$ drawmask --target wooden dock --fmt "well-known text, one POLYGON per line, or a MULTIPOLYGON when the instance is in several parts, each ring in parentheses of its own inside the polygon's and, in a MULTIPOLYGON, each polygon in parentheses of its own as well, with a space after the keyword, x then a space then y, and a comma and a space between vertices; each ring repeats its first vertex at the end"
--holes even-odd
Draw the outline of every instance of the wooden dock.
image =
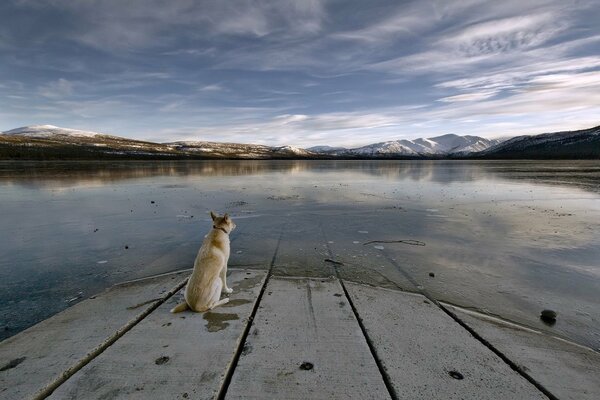
POLYGON ((168 310, 180 300, 188 270, 120 284, 0 343, 0 399, 389 399, 600 399, 600 354, 590 349, 526 328, 440 303, 422 294, 356 283, 334 274, 329 277, 306 277, 277 274, 278 270, 231 268, 228 280, 234 290, 227 305, 203 314, 188 312, 172 315, 168 310))

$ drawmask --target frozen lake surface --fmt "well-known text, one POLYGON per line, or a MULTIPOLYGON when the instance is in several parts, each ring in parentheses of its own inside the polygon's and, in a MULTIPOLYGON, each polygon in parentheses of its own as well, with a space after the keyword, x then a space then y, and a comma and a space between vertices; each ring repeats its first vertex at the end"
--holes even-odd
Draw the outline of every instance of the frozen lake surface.
POLYGON ((208 161, 194 162, 0 163, 0 336, 4 339, 118 282, 191 267, 202 237, 211 227, 208 210, 231 213, 239 228, 233 232, 230 265, 266 269, 273 263, 275 274, 322 277, 333 274, 333 261, 346 279, 412 291, 422 291, 439 300, 548 332, 600 350, 600 161, 473 162, 455 161, 208 161), (542 309, 554 309, 558 314, 556 325, 547 326, 538 319, 542 309), (399 240, 417 241, 406 243, 385 243, 399 240))

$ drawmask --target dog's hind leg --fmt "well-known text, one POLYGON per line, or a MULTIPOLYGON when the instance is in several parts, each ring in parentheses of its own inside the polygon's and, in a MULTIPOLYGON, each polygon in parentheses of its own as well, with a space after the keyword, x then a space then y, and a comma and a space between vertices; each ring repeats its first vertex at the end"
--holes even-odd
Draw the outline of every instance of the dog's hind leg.
POLYGON ((225 293, 229 294, 233 292, 233 289, 232 289, 227 286, 226 279, 227 268, 227 264, 226 263, 222 269, 221 268, 220 276, 222 283, 222 292, 225 293))
POLYGON ((221 294, 222 288, 222 281, 219 277, 213 281, 210 299, 206 308, 206 310, 210 310, 218 306, 229 302, 229 298, 219 299, 221 294))
POLYGON ((226 297, 226 298, 221 299, 218 301, 214 303, 210 306, 209 306, 208 310, 212 310, 214 308, 227 303, 229 302, 229 298, 226 297))

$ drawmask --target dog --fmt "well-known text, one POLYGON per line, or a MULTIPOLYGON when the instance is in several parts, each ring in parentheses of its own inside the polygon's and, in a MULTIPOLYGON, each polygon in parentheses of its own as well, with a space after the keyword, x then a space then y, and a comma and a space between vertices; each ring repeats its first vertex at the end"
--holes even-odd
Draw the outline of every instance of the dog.
POLYGON ((229 234, 236 228, 236 224, 231 220, 230 216, 226 213, 221 217, 211 211, 210 213, 213 223, 213 229, 206 235, 195 261, 193 271, 187 283, 184 294, 185 301, 174 307, 170 312, 177 313, 189 309, 196 312, 205 312, 228 302, 230 298, 219 299, 222 293, 232 293, 232 289, 228 287, 226 281, 227 265, 230 253, 230 243, 229 234))

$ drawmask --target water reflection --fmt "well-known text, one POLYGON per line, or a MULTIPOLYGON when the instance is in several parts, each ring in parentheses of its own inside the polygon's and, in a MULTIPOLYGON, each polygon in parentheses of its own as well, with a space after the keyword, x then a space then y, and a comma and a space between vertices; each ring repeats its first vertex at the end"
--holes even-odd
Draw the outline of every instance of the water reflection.
POLYGON ((584 160, 574 161, 413 161, 315 161, 186 161, 176 162, 168 161, 146 162, 142 161, 70 162, 0 162, 0 184, 15 184, 33 187, 93 185, 113 183, 125 180, 132 180, 152 177, 217 176, 248 176, 281 173, 293 175, 301 173, 322 173, 343 171, 346 173, 361 174, 397 180, 429 181, 442 183, 465 182, 486 179, 522 180, 539 183, 575 186, 586 190, 597 191, 600 186, 600 162, 584 160))

